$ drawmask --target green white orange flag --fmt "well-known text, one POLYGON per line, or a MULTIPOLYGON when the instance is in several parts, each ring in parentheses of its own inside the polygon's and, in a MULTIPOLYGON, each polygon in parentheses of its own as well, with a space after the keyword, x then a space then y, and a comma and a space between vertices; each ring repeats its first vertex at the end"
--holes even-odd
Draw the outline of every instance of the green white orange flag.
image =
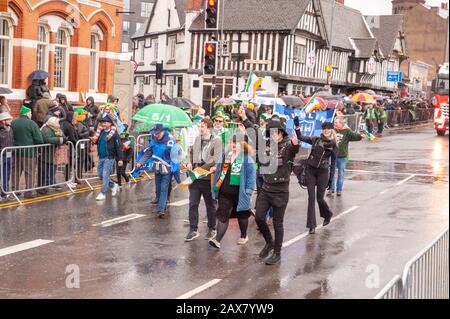
POLYGON ((190 186, 194 181, 205 178, 206 177, 211 174, 210 172, 202 168, 199 167, 191 171, 188 171, 188 176, 180 185, 181 188, 186 188, 190 186))
POLYGON ((249 76, 246 86, 246 87, 245 91, 248 93, 251 98, 255 98, 256 96, 257 89, 262 86, 263 79, 258 77, 253 71, 254 70, 251 70, 249 76))

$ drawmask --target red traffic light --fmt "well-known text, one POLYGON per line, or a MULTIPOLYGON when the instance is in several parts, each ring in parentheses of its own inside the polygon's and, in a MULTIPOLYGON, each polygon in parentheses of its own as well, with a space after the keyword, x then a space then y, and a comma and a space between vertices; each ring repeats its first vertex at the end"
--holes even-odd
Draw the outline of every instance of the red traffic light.
POLYGON ((215 0, 208 0, 207 4, 208 6, 208 8, 215 8, 217 3, 217 1, 215 0))

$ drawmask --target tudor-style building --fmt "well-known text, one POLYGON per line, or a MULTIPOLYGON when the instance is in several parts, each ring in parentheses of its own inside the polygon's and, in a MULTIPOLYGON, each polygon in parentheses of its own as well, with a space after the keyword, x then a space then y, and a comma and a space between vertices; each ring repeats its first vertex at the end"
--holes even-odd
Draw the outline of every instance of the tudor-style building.
MULTIPOLYGON (((248 0, 244 2, 237 0, 226 0, 220 12, 218 39, 219 43, 218 74, 216 81, 216 93, 220 96, 230 95, 243 89, 249 72, 253 70, 260 76, 265 78, 264 87, 270 91, 279 92, 310 94, 327 83, 328 45, 332 35, 333 61, 332 87, 334 92, 345 92, 350 89, 361 88, 371 88, 381 91, 394 91, 397 87, 395 83, 386 82, 386 72, 398 70, 399 60, 380 49, 380 44, 360 12, 338 3, 335 4, 333 26, 331 27, 332 0, 248 0)), ((163 59, 167 81, 162 90, 170 95, 183 95, 198 103, 208 104, 211 97, 212 78, 203 76, 203 48, 205 41, 212 40, 213 32, 204 29, 204 15, 200 10, 204 1, 169 0, 156 2, 152 16, 159 18, 149 18, 148 27, 143 33, 133 37, 135 44, 135 58, 142 65, 138 68, 135 91, 158 96, 158 88, 153 81, 155 70, 153 64, 163 59), (167 13, 174 12, 172 26, 168 28, 167 13), (177 55, 175 60, 170 58, 170 50, 175 46, 177 55), (183 34, 183 41, 176 40, 183 34), (158 50, 151 44, 158 43, 158 50)), ((393 35, 395 43, 397 35, 393 35)))
POLYGON ((82 95, 93 95, 102 101, 113 88, 114 65, 120 51, 121 17, 116 15, 116 9, 122 10, 122 1, 110 0, 80 1, 74 0, 48 1, 36 0, 8 0, 7 12, 0 12, 0 86, 12 89, 14 93, 8 96, 9 103, 13 110, 13 115, 17 113, 21 100, 25 98, 25 91, 31 82, 28 78, 31 72, 40 69, 47 71, 50 75, 48 82, 53 97, 59 92, 66 94, 69 100, 73 102, 78 102, 82 100, 82 95))

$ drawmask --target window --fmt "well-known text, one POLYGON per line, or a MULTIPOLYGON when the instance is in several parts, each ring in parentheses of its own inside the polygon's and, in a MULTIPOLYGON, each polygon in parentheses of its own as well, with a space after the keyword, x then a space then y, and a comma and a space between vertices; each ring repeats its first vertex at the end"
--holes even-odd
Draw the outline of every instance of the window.
POLYGON ((0 85, 2 84, 9 85, 9 77, 11 72, 10 68, 10 64, 12 44, 12 35, 11 24, 5 19, 0 19, 0 85))
POLYGON ((294 47, 294 62, 301 63, 306 63, 306 57, 307 55, 306 50, 306 46, 298 44, 297 43, 294 47))
POLYGON ((171 15, 171 11, 169 8, 168 10, 168 27, 170 28, 171 15))
POLYGON ((68 68, 68 48, 69 46, 68 41, 69 39, 67 30, 62 29, 58 29, 56 36, 55 50, 54 61, 54 87, 57 88, 66 89, 68 80, 67 74, 68 68))
POLYGON ((136 32, 141 29, 142 25, 142 23, 136 23, 136 32))
POLYGON ((168 93, 169 97, 173 97, 175 83, 174 82, 174 78, 172 77, 170 77, 168 83, 168 87, 169 85, 168 89, 169 89, 168 93))
POLYGON ((150 17, 152 9, 153 4, 152 3, 142 2, 141 5, 141 17, 150 17))
POLYGON ((145 42, 143 41, 141 41, 139 46, 140 48, 140 60, 143 62, 145 59, 145 45, 144 47, 145 42))
POLYGON ((229 45, 229 41, 223 40, 222 39, 219 43, 218 51, 218 55, 221 56, 229 56, 230 54, 230 49, 229 51, 230 46, 229 45))
POLYGON ((48 30, 45 26, 41 25, 38 26, 37 54, 36 69, 38 70, 42 70, 47 71, 48 69, 48 46, 49 36, 48 30))
POLYGON ((124 0, 123 3, 123 11, 129 12, 130 10, 130 0, 124 0))
POLYGON ((98 89, 98 81, 99 63, 99 59, 100 43, 99 36, 96 34, 91 34, 91 45, 90 60, 89 81, 89 89, 95 91, 99 90, 98 89))
POLYGON ((154 61, 158 61, 158 49, 159 51, 158 44, 158 39, 154 39, 152 40, 153 54, 153 59, 154 61))
POLYGON ((129 35, 130 23, 129 21, 123 21, 123 25, 122 34, 125 35, 129 35))
POLYGON ((175 60, 176 54, 175 55, 176 47, 176 37, 170 37, 169 40, 169 60, 175 60))
POLYGON ((122 52, 129 52, 129 43, 122 43, 122 52))

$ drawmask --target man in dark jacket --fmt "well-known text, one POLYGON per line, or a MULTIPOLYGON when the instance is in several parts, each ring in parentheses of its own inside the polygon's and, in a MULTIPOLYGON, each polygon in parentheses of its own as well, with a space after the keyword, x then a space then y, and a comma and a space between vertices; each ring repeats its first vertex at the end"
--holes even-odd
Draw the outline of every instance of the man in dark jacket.
MULTIPOLYGON (((66 114, 66 118, 60 121, 62 131, 68 142, 71 142, 75 148, 79 139, 77 128, 77 124, 74 112, 69 112, 66 114)), ((70 151, 69 156, 69 163, 65 169, 65 180, 69 182, 71 172, 72 164, 72 154, 70 151)), ((78 171, 77 169, 75 180, 82 177, 80 175, 81 167, 78 166, 78 171)), ((76 183, 69 183, 70 187, 74 188, 77 186, 76 183)), ((72 152, 72 148, 68 148, 71 150, 72 152)))
POLYGON ((70 112, 74 112, 74 110, 71 104, 68 103, 66 95, 62 94, 58 94, 57 97, 62 114, 62 119, 64 119, 66 118, 68 113, 70 112))
MULTIPOLYGON (((0 114, 0 154, 5 147, 14 147, 14 137, 13 132, 10 126, 13 119, 9 112, 4 112, 0 114)), ((5 151, 1 160, 3 164, 0 168, 2 171, 2 182, 1 198, 4 199, 8 197, 3 191, 9 191, 9 182, 11 174, 11 168, 12 152, 5 151)))
MULTIPOLYGON (((272 117, 267 124, 266 133, 270 140, 270 146, 266 146, 266 157, 259 156, 258 161, 261 167, 260 173, 263 175, 263 186, 257 201, 255 218, 260 231, 263 235, 266 242, 265 246, 258 256, 265 260, 266 265, 273 265, 279 263, 281 259, 281 251, 284 234, 284 228, 283 224, 284 216, 289 200, 289 189, 291 172, 294 159, 300 148, 298 140, 295 138, 291 139, 287 132, 285 124, 277 117, 272 117), (267 223, 267 212, 272 208, 273 212, 273 223, 275 234, 275 242, 267 223), (271 256, 267 258, 272 250, 274 251, 271 256)), ((244 123, 248 123, 244 112, 239 111, 244 123)), ((261 133, 257 132, 258 140, 263 139, 261 133)))
MULTIPOLYGON (((32 115, 31 113, 31 109, 23 105, 20 111, 20 117, 14 120, 11 125, 13 131, 15 146, 27 146, 40 145, 44 143, 42 135, 37 124, 31 120, 32 115)), ((24 172, 25 176, 26 189, 30 189, 34 188, 34 180, 36 160, 35 155, 37 151, 33 148, 28 148, 24 150, 13 152, 13 158, 14 158, 12 171, 12 187, 13 191, 18 190, 22 172, 24 172)), ((32 191, 28 191, 24 193, 24 198, 34 198, 32 191)))
MULTIPOLYGON (((199 128, 199 134, 194 141, 194 145, 190 148, 189 153, 187 168, 190 171, 197 168, 201 168, 206 171, 210 172, 214 172, 216 163, 221 160, 222 152, 222 146, 221 139, 213 134, 213 123, 211 119, 206 118, 201 121, 199 128)), ((203 196, 207 210, 208 224, 209 231, 204 238, 208 240, 213 238, 216 233, 216 206, 212 196, 211 181, 209 175, 194 181, 189 187, 189 214, 190 230, 185 239, 187 243, 199 237, 198 228, 199 214, 198 210, 201 198, 203 196)))
POLYGON ((123 157, 119 134, 116 132, 108 141, 107 138, 113 122, 107 117, 102 118, 100 123, 103 127, 103 129, 97 143, 99 160, 98 165, 98 174, 101 181, 102 179, 102 188, 101 193, 97 196, 96 200, 101 201, 105 200, 108 187, 112 189, 112 197, 116 196, 118 191, 118 185, 111 181, 110 176, 113 171, 115 161, 118 160, 118 165, 120 168, 123 164, 122 158, 123 157))

